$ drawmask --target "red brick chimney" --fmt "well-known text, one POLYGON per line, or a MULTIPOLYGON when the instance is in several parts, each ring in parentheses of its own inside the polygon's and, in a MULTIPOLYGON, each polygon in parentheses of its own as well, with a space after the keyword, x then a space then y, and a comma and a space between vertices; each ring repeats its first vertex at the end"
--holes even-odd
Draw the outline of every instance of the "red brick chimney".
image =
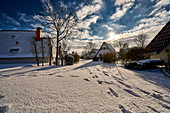
POLYGON ((36 37, 36 41, 40 41, 40 39, 42 36, 42 28, 38 27, 37 26, 36 37))

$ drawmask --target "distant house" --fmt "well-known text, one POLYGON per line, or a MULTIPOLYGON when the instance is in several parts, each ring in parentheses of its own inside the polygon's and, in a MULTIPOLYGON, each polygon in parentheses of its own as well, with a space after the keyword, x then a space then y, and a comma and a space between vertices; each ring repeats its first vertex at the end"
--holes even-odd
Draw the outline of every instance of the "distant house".
POLYGON ((117 57, 117 54, 114 48, 109 44, 105 42, 103 42, 103 43, 98 51, 95 56, 95 57, 100 58, 101 58, 102 61, 102 59, 104 54, 110 52, 114 52, 116 55, 117 57))
POLYGON ((53 48, 53 55, 52 57, 56 56, 55 55, 56 48, 51 38, 41 37, 42 30, 40 29, 42 28, 37 28, 37 30, 36 31, 30 30, 0 30, 0 63, 34 63, 36 62, 34 54, 32 52, 32 46, 31 41, 35 41, 36 42, 38 47, 37 48, 39 53, 40 61, 41 63, 41 60, 42 56, 40 52, 41 50, 40 45, 41 47, 41 40, 43 41, 44 47, 45 57, 45 62, 48 62, 49 52, 49 46, 53 48))
POLYGON ((98 49, 92 49, 89 56, 90 58, 94 58, 98 51, 98 49))
POLYGON ((161 30, 148 45, 147 44, 146 51, 147 55, 149 55, 151 59, 163 59, 166 63, 169 60, 170 62, 170 20, 161 30), (169 59, 168 58, 169 56, 169 59))

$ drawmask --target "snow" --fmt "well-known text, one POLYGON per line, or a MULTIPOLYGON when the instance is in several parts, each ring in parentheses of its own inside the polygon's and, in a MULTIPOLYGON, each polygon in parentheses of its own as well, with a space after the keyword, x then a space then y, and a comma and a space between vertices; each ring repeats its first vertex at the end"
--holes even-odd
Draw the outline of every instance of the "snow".
POLYGON ((66 66, 53 66, 49 67, 47 63, 44 67, 40 66, 38 67, 34 64, 0 64, 0 112, 6 112, 10 113, 15 112, 21 112, 25 113, 30 112, 34 112, 38 113, 40 112, 47 113, 45 112, 56 113, 76 113, 80 112, 99 113, 103 112, 118 113, 131 113, 150 112, 148 113, 157 112, 166 113, 170 112, 170 79, 166 77, 158 70, 138 71, 125 69, 123 66, 110 64, 99 62, 95 62, 88 60, 82 60, 77 64, 66 66))
POLYGON ((153 62, 162 61, 159 59, 144 59, 146 60, 141 60, 136 63, 142 64, 140 63, 148 63, 153 62))

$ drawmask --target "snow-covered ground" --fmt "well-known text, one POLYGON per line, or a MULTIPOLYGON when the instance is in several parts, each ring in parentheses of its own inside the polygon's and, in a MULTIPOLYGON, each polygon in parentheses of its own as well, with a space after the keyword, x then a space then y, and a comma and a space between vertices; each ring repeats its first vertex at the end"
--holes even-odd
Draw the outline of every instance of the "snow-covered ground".
POLYGON ((117 66, 110 64, 99 62, 93 62, 89 60, 82 60, 77 64, 69 66, 53 66, 49 67, 47 64, 43 68, 42 66, 38 67, 24 64, 0 64, 0 112, 7 112, 12 113, 16 112, 29 113, 41 113, 39 112, 48 113, 80 113, 78 112, 87 113, 101 113, 105 112, 116 113, 147 113, 145 112, 152 113, 157 112, 166 113, 170 113, 170 78, 165 77, 159 70, 139 71, 125 69, 123 66, 117 66))

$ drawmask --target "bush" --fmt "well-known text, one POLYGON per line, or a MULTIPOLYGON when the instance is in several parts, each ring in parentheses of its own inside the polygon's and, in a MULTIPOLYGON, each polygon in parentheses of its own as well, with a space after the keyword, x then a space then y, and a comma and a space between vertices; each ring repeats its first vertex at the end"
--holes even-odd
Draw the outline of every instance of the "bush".
POLYGON ((130 48, 126 54, 125 57, 127 60, 136 61, 140 60, 145 59, 145 58, 144 54, 145 50, 144 48, 134 47, 132 48, 130 48))
POLYGON ((157 60, 149 59, 145 59, 147 60, 142 60, 134 62, 132 62, 125 64, 125 67, 129 69, 144 70, 157 68, 157 65, 162 65, 165 63, 161 60, 157 60))
POLYGON ((116 57, 114 53, 112 52, 107 52, 109 53, 105 53, 103 57, 103 62, 108 63, 114 63, 116 61, 116 57))
POLYGON ((98 57, 94 57, 93 60, 94 61, 98 61, 100 59, 98 57))
POLYGON ((74 63, 75 63, 79 62, 80 56, 76 53, 74 54, 73 55, 74 59, 74 63))

